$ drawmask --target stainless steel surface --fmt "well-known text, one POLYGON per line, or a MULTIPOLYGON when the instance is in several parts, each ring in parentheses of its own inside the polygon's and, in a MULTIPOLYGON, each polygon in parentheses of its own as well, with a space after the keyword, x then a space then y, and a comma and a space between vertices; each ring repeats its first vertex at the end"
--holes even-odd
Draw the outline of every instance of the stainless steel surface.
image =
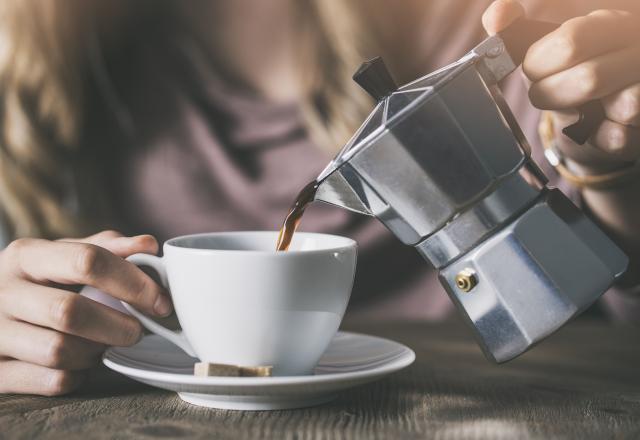
POLYGON ((332 172, 323 180, 316 193, 314 200, 320 201, 339 206, 354 212, 370 216, 374 215, 370 206, 383 204, 363 180, 355 174, 350 165, 345 164, 332 172))
MULTIPOLYGON (((454 68, 458 73, 456 77, 448 79, 443 86, 424 89, 422 84, 416 89, 406 88, 390 96, 375 112, 382 113, 384 128, 366 129, 361 145, 344 151, 335 162, 336 166, 346 160, 366 187, 371 189, 387 207, 380 219, 406 244, 415 245, 442 227, 458 213, 493 191, 500 180, 517 171, 526 160, 526 156, 513 132, 494 103, 492 95, 473 65, 469 65, 462 71, 458 65, 454 68), (395 105, 401 108, 400 112, 394 112, 395 105)), ((332 181, 332 172, 326 173, 317 199, 361 212, 372 212, 355 203, 351 189, 332 181), (328 189, 324 191, 325 181, 328 189)))
POLYGON ((412 245, 440 271, 441 281, 477 333, 480 344, 489 358, 501 362, 515 357, 558 328, 597 299, 622 273, 628 263, 625 255, 562 194, 546 189, 547 179, 530 157, 530 147, 496 83, 516 67, 499 36, 489 38, 459 61, 392 91, 391 80, 381 89, 379 78, 387 78, 383 62, 369 63, 376 68, 369 78, 365 67, 358 72, 360 85, 372 85, 371 95, 382 98, 367 120, 319 177, 320 184, 316 199, 379 218, 404 244, 412 245))
POLYGON ((461 213, 441 229, 417 245, 418 252, 436 268, 440 268, 446 265, 459 256, 468 252, 490 234, 501 228, 503 224, 533 204, 540 195, 539 190, 531 185, 518 172, 506 177, 494 191, 469 209, 461 213))
POLYGON ((544 198, 498 233, 449 266, 441 270, 440 278, 452 299, 476 332, 480 344, 487 357, 498 362, 504 362, 520 354, 551 333, 594 302, 626 268, 627 260, 625 255, 558 190, 546 193, 544 198), (468 294, 457 289, 456 277, 459 272, 471 267, 482 281, 468 294))

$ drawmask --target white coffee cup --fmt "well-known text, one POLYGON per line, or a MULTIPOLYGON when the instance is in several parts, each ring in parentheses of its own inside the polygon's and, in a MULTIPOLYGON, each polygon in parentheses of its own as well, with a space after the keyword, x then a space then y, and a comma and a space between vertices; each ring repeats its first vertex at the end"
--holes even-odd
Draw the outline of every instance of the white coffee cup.
POLYGON ((140 266, 149 266, 157 271, 163 284, 169 288, 177 316, 183 331, 175 332, 160 325, 127 304, 123 304, 148 330, 167 339, 201 361, 242 366, 272 366, 274 375, 297 375, 310 374, 338 329, 349 299, 355 272, 357 247, 353 240, 333 235, 297 232, 288 252, 275 252, 277 232, 227 232, 191 235, 169 239, 163 246, 163 258, 139 253, 126 259, 140 266))

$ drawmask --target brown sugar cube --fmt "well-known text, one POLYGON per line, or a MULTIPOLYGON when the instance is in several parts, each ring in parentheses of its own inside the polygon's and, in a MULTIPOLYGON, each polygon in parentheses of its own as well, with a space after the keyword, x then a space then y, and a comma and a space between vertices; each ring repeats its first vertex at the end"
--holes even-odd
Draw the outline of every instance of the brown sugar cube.
POLYGON ((245 377, 268 377, 272 376, 272 372, 273 366, 258 366, 256 367, 239 367, 240 374, 238 375, 245 377))
POLYGON ((268 377, 272 376, 272 366, 241 367, 241 366, 203 362, 194 363, 194 375, 202 377, 216 376, 225 377, 268 377))
POLYGON ((211 363, 204 362, 194 363, 194 375, 202 377, 215 376, 237 377, 241 375, 240 372, 240 367, 232 365, 211 363))

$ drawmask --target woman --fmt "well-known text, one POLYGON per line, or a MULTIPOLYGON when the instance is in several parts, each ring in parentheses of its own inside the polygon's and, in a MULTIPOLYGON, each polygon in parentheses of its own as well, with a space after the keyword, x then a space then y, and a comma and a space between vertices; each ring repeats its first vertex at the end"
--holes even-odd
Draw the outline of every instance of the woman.
MULTIPOLYGON (((31 237, 12 241, 0 255, 0 391, 52 395, 70 392, 81 382, 83 370, 95 364, 106 345, 131 345, 140 338, 141 328, 133 318, 72 292, 75 285, 90 285, 155 316, 166 316, 172 310, 167 294, 144 273, 122 259, 136 252, 157 253, 157 239, 190 232, 237 229, 276 229, 297 190, 318 173, 367 112, 370 104, 348 78, 362 59, 373 54, 383 54, 400 82, 455 60, 484 36, 480 18, 491 1, 414 1, 390 9, 384 0, 354 3, 348 11, 341 1, 274 1, 193 2, 44 2, 13 0, 3 5, 2 92, 0 167, 0 201, 8 238, 31 237), (129 235, 106 231, 82 239, 50 241, 106 228, 118 228, 129 235)), ((609 295, 609 306, 630 310, 639 281, 640 230, 640 181, 635 165, 640 155, 640 37, 638 7, 631 0, 558 2, 527 1, 529 15, 566 24, 534 45, 523 63, 532 103, 554 112, 544 119, 547 134, 571 121, 573 109, 592 99, 602 99, 608 117, 586 147, 575 146, 559 135, 554 138, 571 169, 565 175, 580 184, 597 175, 607 182, 606 190, 589 184, 579 193, 585 208, 632 256, 632 271, 609 295), (585 14, 606 4, 608 10, 585 14)), ((399 245, 378 223, 325 206, 311 207, 304 220, 305 229, 351 235, 360 242, 359 274, 354 291, 353 312, 437 319, 452 309, 433 276, 413 250, 399 245)), ((506 91, 532 141, 540 116, 530 107, 521 78, 513 78, 506 91)), ((525 12, 515 0, 498 0, 483 16, 486 30, 496 33, 525 12)))

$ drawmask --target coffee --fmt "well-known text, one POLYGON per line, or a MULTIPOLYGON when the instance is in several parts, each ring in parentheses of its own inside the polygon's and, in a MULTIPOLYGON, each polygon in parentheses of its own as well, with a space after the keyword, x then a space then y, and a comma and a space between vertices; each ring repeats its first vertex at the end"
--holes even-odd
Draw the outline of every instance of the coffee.
POLYGON ((294 234, 301 220, 301 218, 306 208, 314 199, 320 183, 314 180, 305 186, 300 192, 297 197, 284 221, 279 233, 276 249, 278 251, 287 251, 291 243, 294 234))

